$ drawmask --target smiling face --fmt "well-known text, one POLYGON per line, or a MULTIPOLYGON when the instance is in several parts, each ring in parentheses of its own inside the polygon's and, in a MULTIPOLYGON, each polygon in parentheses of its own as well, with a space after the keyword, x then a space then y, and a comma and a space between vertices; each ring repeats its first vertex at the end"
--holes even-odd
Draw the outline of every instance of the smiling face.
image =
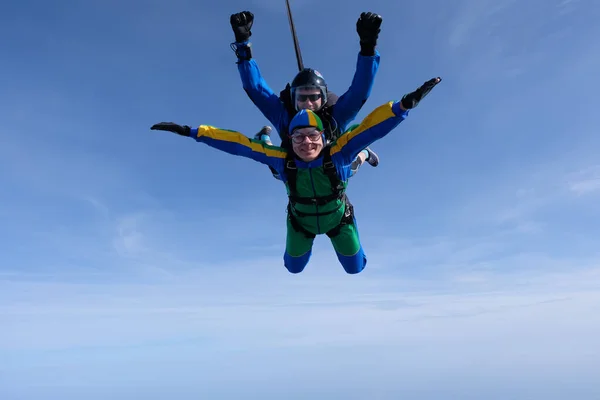
POLYGON ((297 154, 299 158, 306 162, 314 161, 318 157, 324 146, 322 132, 313 127, 303 127, 295 130, 291 137, 292 147, 293 145, 293 151, 297 154))

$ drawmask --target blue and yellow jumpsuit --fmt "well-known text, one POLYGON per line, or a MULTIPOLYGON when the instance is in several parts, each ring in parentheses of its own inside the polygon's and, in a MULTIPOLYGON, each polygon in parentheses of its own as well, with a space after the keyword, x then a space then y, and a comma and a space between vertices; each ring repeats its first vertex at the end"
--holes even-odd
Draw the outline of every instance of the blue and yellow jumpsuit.
MULTIPOLYGON (((343 187, 341 191, 344 195, 320 205, 295 203, 291 195, 286 163, 292 155, 285 148, 268 145, 261 141, 251 139, 240 133, 207 125, 201 125, 197 128, 192 128, 190 136, 197 141, 231 154, 252 159, 271 167, 278 172, 285 184, 290 203, 288 207, 286 248, 284 256, 284 264, 290 273, 301 273, 309 261, 315 235, 325 234, 329 236, 339 261, 347 273, 354 274, 361 272, 366 265, 367 259, 361 244, 355 217, 351 205, 345 196, 346 186, 351 175, 351 165, 358 153, 375 141, 385 136, 406 118, 408 111, 400 109, 400 101, 392 101, 378 107, 365 117, 359 125, 328 145, 317 159, 310 162, 305 162, 295 157, 295 187, 297 196, 305 198, 313 198, 326 196, 332 193, 331 181, 324 168, 324 154, 328 151, 339 180, 343 187)), ((304 109, 294 118, 300 118, 313 112, 304 109)))

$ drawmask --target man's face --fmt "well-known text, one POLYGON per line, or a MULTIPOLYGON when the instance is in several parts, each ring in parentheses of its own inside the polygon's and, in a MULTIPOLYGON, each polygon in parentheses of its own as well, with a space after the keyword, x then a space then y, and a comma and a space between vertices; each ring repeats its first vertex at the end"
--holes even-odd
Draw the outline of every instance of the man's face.
POLYGON ((316 111, 322 106, 323 102, 322 93, 318 88, 310 87, 298 87, 295 92, 296 108, 299 110, 304 109, 308 109, 312 111, 316 111))
POLYGON ((324 144, 323 143, 322 132, 313 127, 307 127, 295 130, 290 139, 293 147, 293 151, 297 154, 299 158, 306 162, 314 161, 318 156, 323 148, 324 144))

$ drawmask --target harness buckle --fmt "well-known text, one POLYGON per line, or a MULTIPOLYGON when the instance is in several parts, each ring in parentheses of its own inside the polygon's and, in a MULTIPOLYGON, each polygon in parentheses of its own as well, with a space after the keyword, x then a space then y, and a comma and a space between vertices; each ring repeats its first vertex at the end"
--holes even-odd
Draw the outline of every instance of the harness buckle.
POLYGON ((291 169, 297 169, 297 167, 294 161, 292 160, 288 160, 286 164, 286 168, 291 169))

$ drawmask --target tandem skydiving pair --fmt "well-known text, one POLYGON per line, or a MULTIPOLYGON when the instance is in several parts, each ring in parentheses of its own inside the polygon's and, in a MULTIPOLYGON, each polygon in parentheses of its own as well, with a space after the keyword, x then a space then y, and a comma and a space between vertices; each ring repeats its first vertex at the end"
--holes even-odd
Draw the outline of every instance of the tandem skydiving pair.
POLYGON ((403 96, 400 101, 391 101, 376 108, 353 129, 329 141, 327 128, 321 117, 314 111, 305 108, 297 112, 285 128, 287 146, 273 146, 262 140, 252 139, 239 132, 219 128, 209 125, 201 125, 195 128, 170 122, 163 122, 153 125, 150 129, 169 131, 195 140, 230 154, 248 158, 267 165, 285 184, 288 198, 287 231, 284 265, 290 273, 301 273, 310 260, 314 238, 325 233, 330 239, 340 263, 348 274, 357 274, 365 268, 367 259, 361 243, 354 209, 346 194, 349 179, 352 174, 352 164, 360 153, 371 144, 384 137, 399 125, 413 108, 442 80, 438 77, 426 82, 416 90, 403 96))
POLYGON ((277 96, 265 82, 253 57, 249 40, 255 16, 247 10, 230 16, 230 22, 236 41, 230 45, 237 56, 237 64, 244 91, 255 105, 276 129, 281 141, 280 146, 273 146, 270 135, 272 128, 266 125, 252 139, 241 133, 206 125, 195 128, 170 122, 155 124, 150 129, 169 131, 191 138, 227 153, 252 159, 268 166, 274 176, 285 184, 288 198, 287 231, 284 265, 290 273, 301 273, 311 258, 313 242, 317 235, 326 234, 330 239, 340 262, 347 273, 356 275, 366 267, 367 259, 361 244, 354 209, 346 194, 349 179, 365 161, 375 167, 379 162, 378 156, 369 146, 389 133, 408 116, 408 111, 416 106, 442 79, 433 78, 414 91, 403 96, 400 101, 391 101, 376 108, 361 123, 349 126, 369 98, 379 66, 380 56, 376 48, 382 17, 374 13, 362 12, 356 24, 360 47, 354 77, 348 90, 339 97, 329 90, 323 76, 315 69, 303 68, 277 96))

